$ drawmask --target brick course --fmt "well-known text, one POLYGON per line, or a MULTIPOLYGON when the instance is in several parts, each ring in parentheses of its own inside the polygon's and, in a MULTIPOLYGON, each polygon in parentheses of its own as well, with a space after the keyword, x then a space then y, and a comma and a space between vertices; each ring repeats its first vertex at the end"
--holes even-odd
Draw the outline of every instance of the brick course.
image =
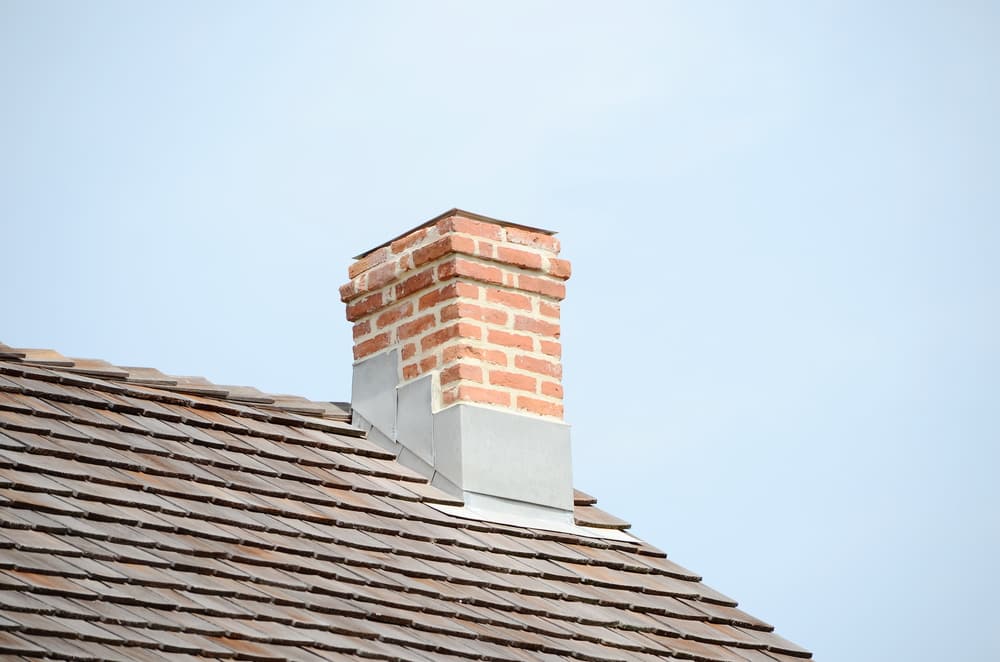
POLYGON ((463 402, 497 407, 538 416, 562 419, 561 354, 559 316, 567 278, 571 273, 569 261, 558 258, 559 241, 547 233, 453 215, 410 233, 359 258, 347 271, 351 281, 339 288, 350 321, 354 322, 356 361, 396 347, 400 348, 402 382, 433 374, 437 408, 463 402))

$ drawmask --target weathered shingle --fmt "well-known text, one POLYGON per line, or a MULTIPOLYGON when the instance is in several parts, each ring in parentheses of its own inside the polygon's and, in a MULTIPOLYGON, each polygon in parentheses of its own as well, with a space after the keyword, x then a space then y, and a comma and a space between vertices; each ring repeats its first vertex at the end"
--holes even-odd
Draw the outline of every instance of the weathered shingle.
POLYGON ((766 662, 810 657, 806 651, 774 634, 771 626, 737 609, 735 602, 642 541, 602 538, 602 530, 623 530, 628 524, 596 508, 593 496, 575 494, 577 524, 595 529, 591 537, 456 518, 433 506, 456 503, 347 424, 345 407, 164 375, 156 371, 72 360, 52 352, 0 347, 0 654, 27 658, 141 660, 185 659, 304 660, 652 660, 668 658, 766 662))

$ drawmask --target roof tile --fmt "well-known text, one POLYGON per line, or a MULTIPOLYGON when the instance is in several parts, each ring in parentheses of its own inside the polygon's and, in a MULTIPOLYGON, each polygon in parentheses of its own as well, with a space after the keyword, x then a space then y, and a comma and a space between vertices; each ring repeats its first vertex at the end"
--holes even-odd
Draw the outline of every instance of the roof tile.
MULTIPOLYGON (((735 603, 649 545, 454 518, 430 507, 434 503, 459 504, 349 426, 341 407, 138 369, 119 369, 97 361, 80 361, 45 352, 22 352, 36 363, 19 360, 17 351, 0 345, 0 653, 27 656, 52 655, 66 659, 197 659, 205 656, 306 660, 370 658, 420 661, 465 658, 505 660, 649 660, 672 656, 731 662, 799 659, 808 652, 772 633, 769 625, 735 608, 735 603)), ((596 528, 624 529, 628 524, 596 508, 594 497, 576 492, 577 522, 596 528)))

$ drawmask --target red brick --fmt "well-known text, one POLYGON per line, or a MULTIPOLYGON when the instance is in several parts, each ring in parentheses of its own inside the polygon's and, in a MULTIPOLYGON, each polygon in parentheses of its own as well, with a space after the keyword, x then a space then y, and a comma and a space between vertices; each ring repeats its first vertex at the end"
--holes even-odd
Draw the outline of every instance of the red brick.
POLYGON ((561 347, 561 343, 553 341, 541 340, 539 342, 541 352, 550 356, 561 357, 562 353, 561 347))
POLYGON ((426 351, 440 345, 449 340, 460 337, 465 338, 469 338, 479 340, 482 336, 482 331, 480 327, 475 325, 463 322, 460 322, 434 331, 422 338, 420 342, 422 350, 426 351))
POLYGON ((560 243, 555 237, 541 233, 522 229, 506 227, 506 238, 508 242, 516 244, 540 248, 556 253, 560 251, 560 243))
POLYGON ((392 242, 389 247, 392 253, 398 255, 414 245, 422 241, 428 236, 429 228, 421 228, 411 233, 392 242))
POLYGON ((531 350, 533 345, 532 338, 524 335, 511 333, 499 330, 489 329, 487 333, 487 339, 489 343, 509 347, 531 350))
POLYGON ((407 364, 402 367, 402 373, 403 379, 412 379, 420 375, 419 366, 416 364, 407 364))
POLYGON ((546 272, 553 277, 562 280, 568 279, 571 275, 571 265, 569 261, 557 258, 549 258, 546 272))
POLYGON ((381 329, 396 323, 400 320, 411 315, 413 311, 413 303, 408 301, 390 308, 378 315, 375 321, 377 328, 381 329))
POLYGON ((453 216, 438 222, 437 227, 438 231, 442 234, 452 232, 472 235, 488 239, 499 240, 502 238, 502 230, 501 226, 495 224, 474 220, 459 216, 453 216))
POLYGON ((560 335, 560 325, 549 322, 528 316, 519 315, 515 317, 514 326, 514 330, 526 331, 552 338, 558 338, 560 335))
POLYGON ((563 417, 563 405, 522 395, 519 395, 516 401, 518 409, 522 409, 536 414, 561 418, 563 417))
POLYGON ((379 265, 385 263, 389 256, 390 252, 388 247, 382 247, 360 258, 349 267, 348 272, 350 278, 352 279, 371 268, 379 265))
POLYGON ((462 282, 453 282, 439 289, 421 296, 419 300, 419 308, 422 310, 429 308, 445 300, 462 297, 472 299, 478 299, 480 291, 480 286, 474 284, 462 282))
POLYGON ((350 321, 355 321, 381 308, 383 304, 382 292, 378 292, 348 305, 346 309, 347 319, 350 321))
POLYGON ((477 383, 482 383, 483 377, 482 367, 470 364, 458 363, 443 369, 440 373, 440 382, 442 385, 455 381, 463 380, 468 381, 473 381, 477 383))
POLYGON ((542 267, 542 258, 540 254, 505 246, 497 246, 497 257, 499 261, 528 269, 540 270, 542 267))
POLYGON ((500 303, 509 307, 530 311, 532 307, 530 298, 525 295, 495 288, 488 288, 486 291, 486 300, 495 303, 500 303))
POLYGON ((444 397, 444 404, 450 404, 456 401, 475 402, 504 406, 506 407, 511 405, 511 395, 509 392, 464 384, 460 384, 455 390, 450 403, 448 397, 444 397))
POLYGON ((355 360, 363 358, 382 350, 389 346, 390 340, 388 333, 382 333, 366 341, 359 343, 354 346, 354 356, 355 360))
POLYGON ((522 273, 518 278, 518 287, 523 290, 542 294, 558 300, 564 299, 566 291, 565 284, 547 278, 531 276, 522 273))
POLYGON ((371 330, 371 324, 370 320, 365 320, 365 321, 354 324, 353 329, 353 337, 356 339, 368 334, 371 330))
POLYGON ((414 266, 417 267, 439 258, 451 251, 450 237, 443 237, 427 245, 413 251, 412 256, 414 266))
POLYGON ((419 363, 420 372, 425 373, 437 366, 437 356, 432 355, 421 360, 419 363))
POLYGON ((366 273, 367 279, 364 288, 367 291, 373 291, 381 288, 393 282, 397 278, 398 266, 397 262, 393 261, 379 266, 366 273))
POLYGON ((530 376, 499 370, 490 370, 488 377, 490 385, 502 386, 534 393, 536 386, 536 379, 530 376))
POLYGON ((460 302, 450 304, 441 309, 440 314, 440 318, 442 322, 448 321, 454 319, 470 319, 498 325, 506 325, 508 318, 508 314, 503 311, 491 308, 487 308, 469 303, 460 302))
POLYGON ((562 367, 560 363, 522 355, 515 356, 515 366, 521 369, 552 377, 561 378, 562 374, 562 367))
POLYGON ((414 250, 412 254, 413 267, 418 267, 450 253, 461 253, 471 255, 476 255, 476 242, 469 237, 454 235, 447 235, 421 248, 414 250))
POLYGON ((500 366, 508 366, 507 355, 502 351, 462 344, 447 346, 442 353, 442 361, 446 363, 464 358, 469 358, 500 366))
POLYGON ((482 257, 491 259, 495 257, 496 253, 496 246, 491 242, 484 240, 480 240, 476 242, 476 255, 482 257))
POLYGON ((503 284, 503 271, 497 267, 483 264, 459 257, 454 258, 438 266, 438 280, 443 281, 457 276, 494 284, 503 284))
POLYGON ((542 382, 540 386, 540 392, 545 395, 555 398, 562 399, 563 397, 563 388, 561 384, 557 382, 542 382))
POLYGON ((560 307, 558 304, 554 304, 543 301, 539 301, 539 315, 545 316, 557 319, 560 317, 560 307))
POLYGON ((397 299, 401 299, 411 294, 427 287, 433 284, 434 278, 433 268, 420 272, 407 278, 395 286, 395 294, 397 299))
POLYGON ((361 294, 361 292, 353 280, 344 284, 339 287, 339 293, 342 302, 347 303, 361 294))
POLYGON ((403 346, 401 352, 401 357, 403 360, 407 360, 413 357, 416 353, 416 343, 408 343, 403 346))
POLYGON ((420 334, 436 325, 436 321, 433 314, 428 314, 408 322, 402 324, 398 327, 396 332, 398 340, 402 341, 420 334))

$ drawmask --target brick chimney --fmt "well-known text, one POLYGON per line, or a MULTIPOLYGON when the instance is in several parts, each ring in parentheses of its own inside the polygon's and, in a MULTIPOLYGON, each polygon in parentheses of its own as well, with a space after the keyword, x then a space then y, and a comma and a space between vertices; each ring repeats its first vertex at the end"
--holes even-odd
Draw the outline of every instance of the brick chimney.
POLYGON ((369 427, 369 436, 398 451, 400 460, 426 473, 436 484, 480 505, 498 507, 496 499, 562 510, 572 510, 568 427, 563 422, 559 311, 571 265, 558 257, 559 243, 552 233, 453 209, 357 257, 349 269, 350 281, 339 289, 353 327, 355 363, 352 402, 356 423, 369 427))

